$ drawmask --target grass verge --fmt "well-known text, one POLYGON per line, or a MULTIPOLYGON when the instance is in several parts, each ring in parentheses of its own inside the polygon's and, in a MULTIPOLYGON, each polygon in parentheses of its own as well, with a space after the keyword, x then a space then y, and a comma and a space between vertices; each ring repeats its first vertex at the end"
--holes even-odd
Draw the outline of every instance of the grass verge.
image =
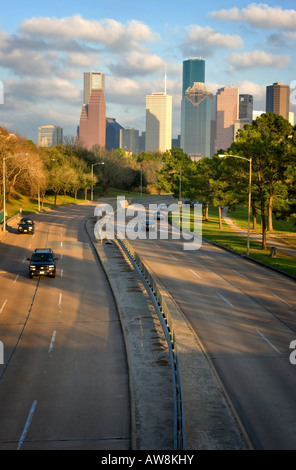
MULTIPOLYGON (((222 229, 219 229, 219 225, 218 212, 217 208, 210 207, 209 212, 209 221, 202 221, 202 235, 204 239, 210 241, 233 251, 241 255, 246 255, 247 241, 246 236, 241 236, 223 221, 222 229)), ((250 242, 250 253, 249 257, 263 264, 288 274, 296 279, 296 258, 289 255, 277 249, 277 253, 276 258, 270 258, 270 249, 271 243, 268 243, 269 249, 265 250, 261 250, 261 241, 255 241, 251 239, 250 242)), ((230 213, 233 222, 245 229, 244 225, 246 221, 240 213, 239 218, 233 217, 234 213, 230 213), (240 217, 244 222, 242 225, 239 221, 240 217)), ((280 237, 276 240, 281 241, 281 237, 285 237, 285 233, 291 235, 291 246, 293 246, 293 232, 286 232, 280 229, 279 224, 278 226, 277 234, 280 233, 280 237)), ((192 231, 193 225, 193 213, 191 213, 191 220, 183 220, 184 227, 188 230, 190 225, 192 231)), ((244 213, 247 220, 247 212, 244 213)))

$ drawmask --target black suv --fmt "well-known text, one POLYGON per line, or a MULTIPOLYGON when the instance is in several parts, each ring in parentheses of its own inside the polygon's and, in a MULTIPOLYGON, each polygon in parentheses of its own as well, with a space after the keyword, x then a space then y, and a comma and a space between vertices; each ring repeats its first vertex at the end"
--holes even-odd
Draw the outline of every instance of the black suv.
POLYGON ((53 277, 55 277, 56 273, 56 260, 59 260, 54 255, 53 251, 50 249, 43 248, 45 249, 36 249, 33 253, 31 258, 28 258, 28 261, 30 261, 29 268, 29 275, 31 279, 34 276, 39 276, 43 275, 53 277))
POLYGON ((34 222, 31 218, 27 217, 25 217, 21 219, 18 225, 18 233, 29 233, 33 235, 34 234, 35 226, 34 222))

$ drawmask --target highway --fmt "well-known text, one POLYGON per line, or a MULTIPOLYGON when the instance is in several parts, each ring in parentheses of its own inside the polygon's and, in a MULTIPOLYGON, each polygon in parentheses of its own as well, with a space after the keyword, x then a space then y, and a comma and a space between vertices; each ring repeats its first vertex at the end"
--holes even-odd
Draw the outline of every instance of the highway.
POLYGON ((39 450, 130 449, 130 393, 127 360, 121 325, 113 296, 104 272, 84 229, 84 220, 93 214, 93 207, 85 205, 72 205, 35 215, 36 230, 34 235, 20 235, 11 227, 0 244, 0 337, 4 351, 4 364, 0 364, 0 450, 39 450), (52 248, 58 258, 56 278, 36 277, 29 280, 27 259, 35 248, 52 248))
MULTIPOLYGON (((36 229, 35 235, 17 235, 15 228, 10 229, 0 244, 0 340, 4 346, 4 365, 0 364, 0 450, 52 449, 75 450, 108 449, 127 450, 131 448, 131 417, 128 367, 122 329, 112 292, 84 227, 84 221, 93 215, 94 205, 72 205, 35 215, 36 229), (58 258, 56 278, 28 278, 28 260, 34 248, 51 247, 58 258)), ((296 439, 293 432, 296 422, 295 388, 296 384, 296 366, 290 362, 290 343, 296 339, 296 304, 295 281, 204 241, 200 249, 192 251, 183 250, 183 240, 149 239, 148 235, 146 240, 128 240, 150 269, 169 291, 196 333, 218 374, 255 449, 296 449, 296 439)))
POLYGON ((296 337, 296 283, 287 277, 204 241, 200 249, 193 251, 184 251, 182 240, 173 240, 149 239, 149 232, 146 240, 129 240, 130 243, 149 268, 170 292, 195 331, 218 374, 255 449, 296 449, 296 438, 293 432, 296 422, 295 390, 296 386, 296 366, 290 362, 291 349, 290 344, 296 337))

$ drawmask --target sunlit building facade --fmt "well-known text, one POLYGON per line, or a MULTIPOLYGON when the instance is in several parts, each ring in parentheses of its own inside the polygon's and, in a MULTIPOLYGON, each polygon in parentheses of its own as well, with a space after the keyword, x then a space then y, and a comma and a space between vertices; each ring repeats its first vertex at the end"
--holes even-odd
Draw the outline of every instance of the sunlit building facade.
POLYGON ((104 91, 104 74, 100 73, 90 72, 84 74, 84 101, 81 112, 80 119, 75 141, 76 145, 86 148, 89 150, 93 149, 94 147, 105 148, 106 144, 106 107, 104 91))
POLYGON ((278 82, 266 87, 266 112, 272 112, 276 113, 280 115, 289 121, 289 107, 290 93, 290 89, 289 85, 285 85, 280 82, 278 82))
POLYGON ((238 120, 239 114, 239 88, 235 87, 223 87, 217 91, 216 98, 216 127, 215 148, 215 152, 216 152, 222 149, 227 150, 235 139, 235 121, 238 120))
POLYGON ((45 125, 47 126, 42 126, 38 128, 38 146, 41 147, 52 147, 59 144, 63 143, 63 130, 61 127, 57 126, 49 125, 45 125))
POLYGON ((146 96, 146 132, 145 151, 153 151, 157 150, 164 152, 171 149, 172 141, 172 97, 163 92, 158 92, 146 96))

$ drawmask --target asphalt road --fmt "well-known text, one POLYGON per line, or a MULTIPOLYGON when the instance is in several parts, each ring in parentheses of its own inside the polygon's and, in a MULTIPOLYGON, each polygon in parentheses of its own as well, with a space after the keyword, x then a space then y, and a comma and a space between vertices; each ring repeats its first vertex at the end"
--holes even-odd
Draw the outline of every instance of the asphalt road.
POLYGON ((18 235, 12 226, 0 244, 0 340, 3 344, 4 364, 0 364, 0 450, 31 449, 91 450, 96 449, 130 449, 130 397, 128 371, 125 348, 121 326, 114 300, 104 273, 84 229, 84 218, 93 214, 93 207, 84 206, 69 206, 34 216, 36 227, 35 235, 18 235), (56 278, 39 278, 29 279, 27 259, 35 248, 52 248, 59 259, 56 278))
POLYGON ((174 298, 200 339, 222 382, 238 414, 255 449, 296 449, 296 439, 294 431, 296 423, 296 405, 295 401, 296 379, 296 366, 289 361, 292 350, 289 345, 296 337, 296 282, 285 276, 251 262, 204 241, 200 249, 195 251, 184 251, 182 240, 151 240, 148 233, 146 240, 129 240, 134 248, 150 269, 164 285, 174 298))

